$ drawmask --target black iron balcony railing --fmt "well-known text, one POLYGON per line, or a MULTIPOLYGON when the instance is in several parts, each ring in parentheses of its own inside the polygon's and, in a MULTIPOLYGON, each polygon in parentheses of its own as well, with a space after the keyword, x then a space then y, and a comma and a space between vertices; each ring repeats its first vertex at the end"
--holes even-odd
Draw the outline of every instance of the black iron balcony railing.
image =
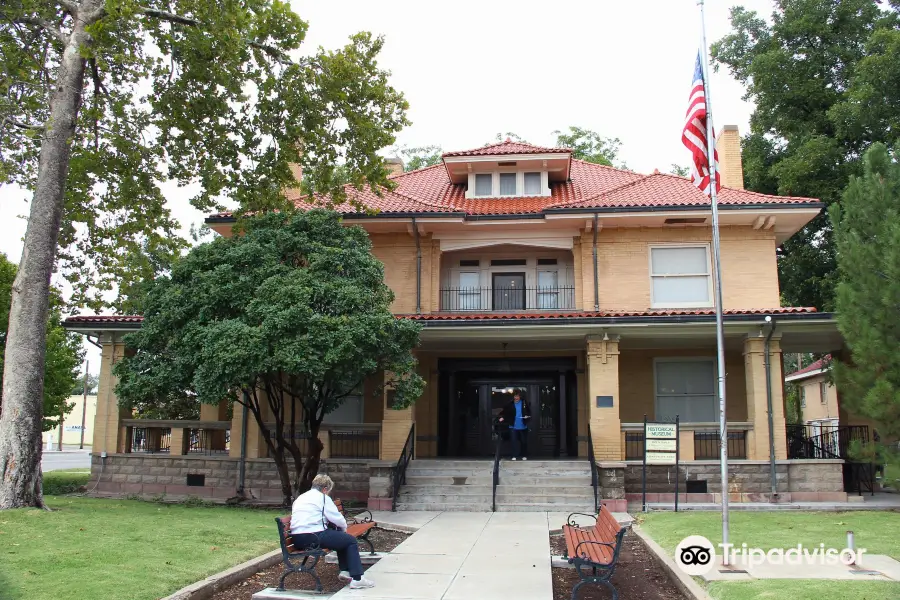
POLYGON ((461 287, 449 287, 440 289, 441 311, 456 312, 480 311, 497 312, 509 312, 531 310, 575 310, 575 287, 542 287, 526 288, 504 287, 471 288, 461 287))

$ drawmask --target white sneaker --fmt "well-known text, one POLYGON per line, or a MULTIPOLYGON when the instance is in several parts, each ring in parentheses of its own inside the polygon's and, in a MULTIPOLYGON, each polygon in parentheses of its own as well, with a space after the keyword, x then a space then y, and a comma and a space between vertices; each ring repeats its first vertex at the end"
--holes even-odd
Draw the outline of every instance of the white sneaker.
POLYGON ((349 573, 348 571, 342 571, 338 574, 338 578, 342 581, 346 582, 352 580, 352 578, 349 573))
POLYGON ((375 587, 375 583, 363 577, 359 580, 351 580, 349 587, 351 589, 360 589, 371 588, 375 587))
POLYGON ((517 459, 516 457, 512 457, 511 459, 512 461, 516 461, 517 459))
POLYGON ((527 457, 522 457, 522 459, 520 460, 526 461, 528 460, 527 457))

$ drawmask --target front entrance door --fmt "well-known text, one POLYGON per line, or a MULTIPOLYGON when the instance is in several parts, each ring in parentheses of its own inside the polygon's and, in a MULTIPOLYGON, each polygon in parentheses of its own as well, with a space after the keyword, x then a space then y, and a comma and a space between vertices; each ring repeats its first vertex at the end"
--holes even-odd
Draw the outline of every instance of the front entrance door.
MULTIPOLYGON (((529 428, 528 441, 530 455, 548 457, 558 455, 560 428, 560 401, 559 388, 553 379, 537 379, 513 381, 504 381, 463 378, 457 390, 455 406, 450 407, 450 419, 457 425, 451 433, 450 454, 460 456, 493 456, 495 451, 494 425, 503 438, 508 438, 509 423, 497 424, 504 407, 513 400, 514 393, 518 392, 523 402, 528 404, 532 416, 528 423, 529 428)), ((508 453, 508 442, 504 441, 501 452, 508 453)))

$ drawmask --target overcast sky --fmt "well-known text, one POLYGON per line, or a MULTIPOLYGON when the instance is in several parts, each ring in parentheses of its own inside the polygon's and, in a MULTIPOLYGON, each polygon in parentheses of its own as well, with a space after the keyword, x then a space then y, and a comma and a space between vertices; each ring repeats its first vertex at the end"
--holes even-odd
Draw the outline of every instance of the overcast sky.
MULTIPOLYGON (((292 1, 295 11, 308 22, 307 53, 319 46, 332 50, 345 44, 349 35, 364 29, 386 37, 380 65, 392 72, 391 83, 407 96, 411 125, 398 136, 398 144, 412 146, 438 144, 447 152, 481 146, 500 132, 513 132, 532 143, 553 145, 553 131, 574 124, 622 140, 621 159, 635 172, 668 171, 672 163, 687 166, 689 155, 679 140, 701 31, 697 0, 489 1, 458 0, 448 3, 399 0, 376 2, 369 0, 292 1)), ((0 249, 15 263, 20 259, 25 223, 19 216, 28 213, 27 193, 6 185, 0 188, 0 249)), ((752 107, 742 100, 743 88, 724 71, 712 75, 711 91, 716 128, 734 123, 745 133, 752 107)), ((768 17, 775 3, 769 0, 707 0, 707 40, 714 41, 729 32, 728 8, 739 3, 768 17)), ((185 230, 204 217, 187 204, 187 194, 173 185, 165 188, 170 206, 185 230)))

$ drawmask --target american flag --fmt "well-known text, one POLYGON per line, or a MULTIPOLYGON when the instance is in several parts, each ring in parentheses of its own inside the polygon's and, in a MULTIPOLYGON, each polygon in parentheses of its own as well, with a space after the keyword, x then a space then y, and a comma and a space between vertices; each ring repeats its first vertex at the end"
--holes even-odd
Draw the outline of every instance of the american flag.
MULTIPOLYGON (((698 51, 689 103, 682 135, 682 142, 692 154, 691 175, 692 182, 706 195, 710 196, 710 174, 708 160, 707 111, 703 73, 700 55, 698 51)), ((717 167, 716 191, 720 191, 721 185, 717 167)), ((715 163, 718 168, 718 153, 714 152, 715 163)))

